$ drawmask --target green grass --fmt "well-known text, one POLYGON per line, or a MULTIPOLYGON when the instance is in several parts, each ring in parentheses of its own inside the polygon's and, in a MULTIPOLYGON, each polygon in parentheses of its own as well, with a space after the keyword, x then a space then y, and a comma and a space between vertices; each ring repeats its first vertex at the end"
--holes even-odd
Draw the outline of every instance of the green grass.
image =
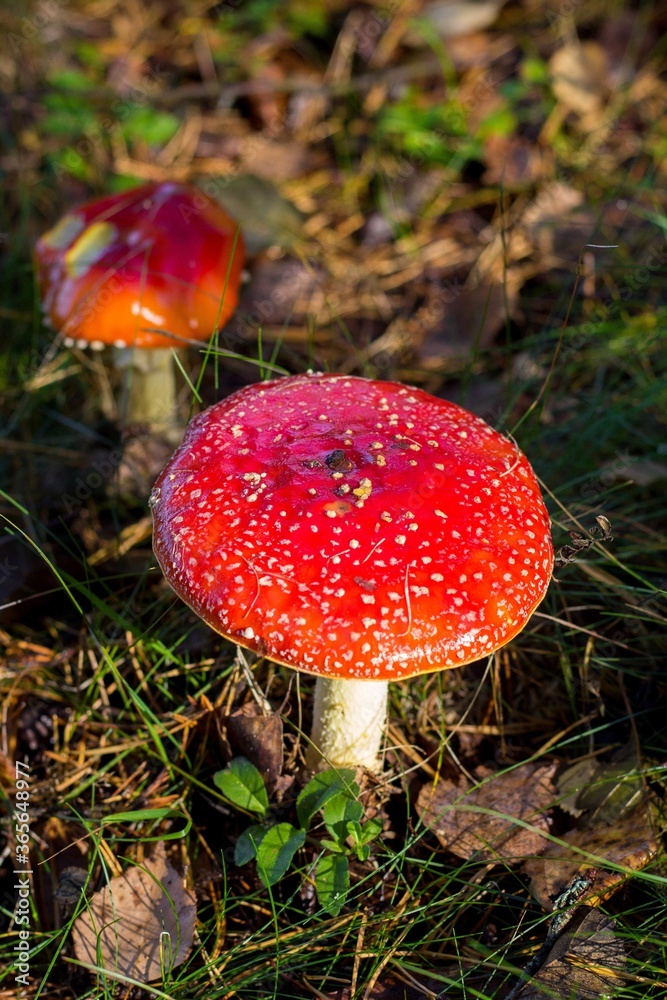
MULTIPOLYGON (((79 541, 13 507, 7 509, 26 545, 43 552, 43 586, 66 594, 60 613, 27 617, 13 630, 18 637, 47 644, 60 657, 33 670, 11 660, 3 680, 4 695, 24 710, 36 698, 48 711, 63 712, 54 734, 53 754, 38 750, 35 770, 36 832, 43 838, 47 816, 62 829, 60 847, 79 838, 89 848, 85 863, 95 878, 104 859, 100 844, 120 859, 138 844, 164 838, 187 854, 199 899, 199 938, 191 957, 155 995, 179 998, 302 997, 305 984, 325 992, 350 979, 358 946, 357 994, 379 969, 434 984, 448 996, 491 998, 515 981, 511 970, 522 967, 543 938, 545 914, 529 895, 522 872, 506 864, 454 861, 414 819, 399 772, 389 801, 391 838, 378 842, 370 865, 357 865, 348 904, 338 919, 313 909, 307 890, 312 847, 301 852, 290 875, 270 891, 261 886, 248 868, 236 869, 229 853, 245 822, 224 805, 211 780, 222 754, 209 702, 223 705, 240 676, 233 668, 233 648, 195 625, 191 615, 158 583, 147 548, 133 569, 87 566, 79 541), (155 808, 145 796, 155 780, 169 805, 155 808), (63 548, 80 566, 55 574, 63 548), (498 942, 484 939, 490 924, 500 932, 498 942)), ((615 539, 561 570, 531 626, 510 647, 511 674, 468 671, 435 675, 393 687, 392 722, 409 739, 432 747, 431 763, 461 760, 462 748, 450 734, 457 718, 483 727, 494 699, 502 705, 503 724, 524 723, 520 735, 483 739, 475 752, 483 763, 495 752, 501 767, 537 752, 546 736, 568 731, 548 752, 566 762, 596 746, 603 751, 640 735, 649 783, 660 790, 666 737, 660 660, 664 647, 664 527, 661 483, 640 486, 602 472, 626 448, 635 462, 660 459, 664 441, 659 415, 666 388, 660 340, 650 332, 638 333, 630 354, 626 329, 619 323, 596 330, 583 349, 556 367, 542 411, 569 400, 558 420, 545 422, 532 415, 519 436, 552 494, 556 544, 567 542, 573 514, 588 529, 599 511, 611 519, 615 539), (431 694, 433 707, 418 719, 431 694), (551 683, 546 704, 541 692, 551 683)), ((654 863, 604 907, 616 918, 634 976, 617 995, 624 997, 661 997, 665 975, 664 937, 666 880, 654 863)), ((72 981, 79 997, 111 997, 113 989, 86 986, 86 974, 71 966, 66 927, 57 931, 41 905, 35 916, 36 966, 54 978, 72 981)), ((34 850, 44 884, 57 877, 52 836, 34 850)), ((261 686, 272 676, 271 698, 281 703, 288 674, 265 663, 256 672, 261 686)), ((557 343, 555 335, 536 337, 528 349, 544 370, 557 343)), ((540 384, 526 383, 521 389, 533 395, 540 384)), ((308 712, 308 681, 300 691, 308 712)), ((495 365, 492 351, 481 362, 495 365)))
MULTIPOLYGON (((162 582, 146 537, 120 558, 91 563, 91 553, 148 514, 144 497, 118 496, 112 475, 69 508, 63 501, 89 473, 91 456, 118 448, 119 431, 101 411, 99 386, 89 358, 65 353, 42 327, 32 270, 31 245, 75 192, 117 182, 107 141, 78 178, 53 179, 54 131, 64 127, 67 143, 76 141, 75 114, 90 131, 103 113, 80 89, 47 105, 43 157, 29 181, 12 175, 0 214, 0 230, 8 233, 0 276, 0 311, 6 348, 0 355, 0 639, 5 649, 0 674, 2 792, 9 832, 13 760, 27 758, 33 767, 31 792, 34 876, 30 997, 94 1000, 156 996, 184 1000, 336 998, 352 984, 354 1000, 382 1000, 372 984, 417 982, 448 1000, 503 997, 544 940, 548 916, 531 895, 525 871, 509 859, 458 858, 444 850, 415 813, 416 792, 438 772, 451 776, 485 765, 504 772, 529 759, 557 759, 562 769, 593 750, 604 762, 621 746, 636 749, 659 847, 658 856, 602 903, 627 951, 627 967, 613 995, 627 1000, 658 1000, 667 990, 667 876, 663 847, 666 736, 664 671, 667 580, 665 508, 667 383, 665 269, 646 265, 662 252, 667 214, 660 191, 660 139, 655 122, 637 121, 642 154, 599 175, 595 158, 571 167, 582 137, 565 121, 554 141, 553 178, 587 190, 606 245, 605 212, 622 197, 640 228, 616 249, 596 250, 595 291, 584 295, 576 274, 581 246, 521 289, 521 313, 489 344, 425 369, 413 358, 390 357, 389 370, 467 405, 481 385, 495 388, 493 423, 518 439, 544 484, 557 549, 570 543, 570 531, 590 531, 600 513, 611 521, 613 538, 557 571, 546 598, 526 630, 492 661, 392 686, 390 737, 416 751, 397 754, 385 788, 367 787, 361 795, 370 817, 378 807, 385 826, 367 862, 354 861, 348 902, 336 918, 318 908, 311 871, 325 830, 313 830, 284 879, 267 890, 253 867, 234 865, 234 844, 251 819, 229 806, 212 780, 230 756, 221 720, 247 697, 247 684, 233 647, 199 623, 162 582), (197 891, 197 935, 191 955, 166 981, 130 991, 131 984, 97 983, 75 962, 70 925, 86 903, 60 913, 53 896, 64 867, 78 864, 89 871, 91 888, 158 842, 166 840, 172 861, 197 891)), ((415 86, 374 117, 359 98, 332 100, 331 117, 341 127, 327 148, 341 174, 312 196, 325 213, 336 199, 369 216, 386 205, 380 161, 398 171, 406 155, 425 174, 446 160, 457 184, 483 153, 488 131, 503 138, 540 123, 553 107, 543 57, 510 21, 522 56, 515 87, 504 87, 501 118, 486 118, 486 133, 458 135, 452 158, 437 127, 445 112, 415 86)), ((368 318, 341 316, 331 321, 327 345, 316 342, 314 319, 303 344, 246 338, 233 349, 205 351, 181 377, 207 403, 255 379, 358 357, 362 374, 378 374, 364 354, 368 318)), ((293 770, 301 727, 308 732, 312 682, 264 661, 253 665, 255 680, 285 720, 286 771, 293 770)), ((481 207, 487 225, 496 225, 500 208, 537 192, 530 183, 508 191, 479 182, 453 202, 452 215, 481 207)), ((5 855, 0 872, 0 988, 14 989, 13 877, 5 855)), ((307 48, 315 38, 335 38, 339 23, 290 5, 288 30, 307 48)), ((444 181, 424 207, 388 227, 414 239, 439 217, 444 181)), ((240 11, 242 38, 274 25, 267 4, 256 2, 240 11)), ((218 65, 244 79, 228 36, 229 10, 219 23, 218 65)), ((281 821, 296 822, 297 783, 271 802, 281 821)), ((549 839, 557 843, 576 820, 555 806, 549 839)), ((174 115, 155 111, 158 146, 176 126, 174 115)), ((601 868, 614 868, 592 834, 591 851, 601 868)), ((319 243, 304 251, 305 260, 327 258, 319 243)), ((370 268, 373 254, 357 244, 358 258, 370 268)), ((126 141, 140 143, 139 114, 126 141)), ((421 302, 411 285, 406 314, 421 302)), ((2 133, 10 152, 20 140, 2 133)), ((400 287, 391 303, 401 312, 400 287)))

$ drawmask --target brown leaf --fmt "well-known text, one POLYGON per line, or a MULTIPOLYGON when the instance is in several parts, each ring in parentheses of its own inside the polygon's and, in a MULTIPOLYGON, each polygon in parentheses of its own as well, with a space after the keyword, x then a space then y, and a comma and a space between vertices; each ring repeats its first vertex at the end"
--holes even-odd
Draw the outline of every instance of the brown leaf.
POLYGON ((584 810, 577 802, 582 789, 588 785, 598 766, 596 757, 590 756, 576 762, 559 775, 558 782, 559 799, 558 804, 560 808, 575 818, 581 816, 584 810))
POLYGON ((478 851, 485 856, 500 857, 507 861, 518 860, 540 852, 544 846, 544 834, 549 830, 549 822, 544 813, 552 802, 555 790, 553 781, 557 764, 539 765, 529 763, 501 773, 475 786, 463 779, 458 785, 447 779, 440 779, 434 788, 431 784, 423 785, 417 800, 417 810, 423 822, 431 828, 443 846, 461 858, 468 858, 478 851), (519 825, 516 820, 521 820, 530 827, 519 825))
POLYGON ((596 115, 601 109, 606 88, 605 84, 607 69, 605 53, 597 43, 572 41, 555 51, 549 62, 553 90, 557 100, 568 109, 583 117, 596 115))
POLYGON ((166 858, 164 843, 159 843, 151 857, 141 867, 133 866, 122 875, 111 879, 105 887, 93 895, 86 911, 77 918, 72 929, 75 952, 79 961, 145 982, 158 979, 184 961, 192 948, 196 911, 195 894, 184 888, 181 879, 166 858))
POLYGON ((608 761, 601 761, 593 757, 587 757, 577 762, 558 777, 558 788, 560 793, 565 793, 564 797, 559 799, 559 806, 577 817, 586 811, 588 827, 599 820, 609 824, 616 824, 620 816, 636 805, 643 793, 643 785, 640 773, 640 763, 634 745, 622 746, 608 761))
POLYGON ((505 0, 485 0, 473 2, 469 0, 434 0, 424 6, 421 14, 430 30, 411 29, 405 37, 405 43, 416 48, 429 43, 433 32, 443 39, 454 38, 476 32, 488 27, 494 23, 505 0))
POLYGON ((270 246, 291 247, 299 237, 303 226, 303 216, 293 204, 281 195, 277 187, 268 180, 249 174, 239 176, 208 178, 201 184, 203 190, 215 197, 231 216, 240 221, 247 250, 253 255, 270 246))
MULTIPOLYGON (((528 859, 524 867, 531 879, 531 892, 547 910, 551 909, 552 901, 566 886, 576 873, 592 866, 604 869, 605 863, 638 871, 645 867, 657 853, 657 843, 651 831, 645 806, 641 806, 618 820, 611 826, 603 823, 580 830, 572 830, 563 837, 565 845, 552 843, 543 851, 542 856, 528 859)), ((599 871, 594 885, 595 895, 586 899, 587 904, 595 906, 610 895, 627 877, 622 871, 599 871)))
POLYGON ((595 910, 589 910, 580 920, 577 916, 554 944, 543 966, 533 978, 517 995, 517 1000, 544 1000, 545 996, 561 997, 570 1000, 598 1000, 608 995, 621 984, 621 978, 617 973, 624 968, 626 960, 625 950, 621 941, 614 933, 615 924, 611 919, 595 910))
POLYGON ((581 251, 582 244, 588 240, 595 230, 595 218, 586 206, 581 192, 559 181, 552 181, 543 186, 534 200, 530 203, 521 217, 520 228, 541 258, 550 259, 554 256, 570 261, 577 259, 581 251))
MULTIPOLYGON (((507 323, 515 307, 519 288, 513 279, 506 281, 504 285, 492 280, 487 284, 470 283, 443 290, 440 310, 434 315, 434 323, 424 336, 420 351, 420 360, 425 367, 441 367, 444 359, 469 355, 475 350, 489 346, 497 332, 507 323)), ((519 276, 514 272, 512 279, 519 276)))
POLYGON ((261 714, 256 705, 247 704, 226 719, 226 731, 234 756, 244 756, 251 761, 269 783, 274 783, 282 771, 283 757, 283 725, 280 716, 276 714, 268 715, 261 714))

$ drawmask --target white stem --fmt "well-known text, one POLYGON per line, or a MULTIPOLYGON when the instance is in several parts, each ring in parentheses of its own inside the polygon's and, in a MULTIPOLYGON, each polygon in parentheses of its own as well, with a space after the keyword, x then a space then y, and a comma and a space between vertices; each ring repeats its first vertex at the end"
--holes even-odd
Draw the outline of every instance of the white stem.
POLYGON ((176 382, 171 348, 140 349, 136 348, 122 348, 115 351, 116 366, 127 374, 126 384, 127 400, 124 416, 127 423, 148 425, 151 433, 160 435, 175 442, 181 440, 183 428, 178 415, 176 395, 176 382))
POLYGON ((315 689, 312 739, 314 746, 309 749, 307 759, 309 767, 314 770, 328 765, 337 766, 364 766, 377 772, 382 768, 381 749, 387 713, 388 682, 318 678, 315 689))

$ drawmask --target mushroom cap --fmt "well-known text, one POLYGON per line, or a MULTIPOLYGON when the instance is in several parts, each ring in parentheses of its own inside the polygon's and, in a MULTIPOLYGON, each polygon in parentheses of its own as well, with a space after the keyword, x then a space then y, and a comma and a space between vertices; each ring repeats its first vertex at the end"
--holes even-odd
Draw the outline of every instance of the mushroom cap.
POLYGON ((243 646, 291 667, 327 677, 393 680, 465 664, 491 653, 519 633, 546 592, 554 563, 549 518, 530 464, 514 443, 461 407, 402 384, 335 375, 311 373, 248 386, 197 416, 154 487, 150 502, 154 519, 154 552, 171 587, 212 628, 243 646))
POLYGON ((36 254, 44 310, 52 326, 71 340, 122 347, 163 348, 182 346, 183 341, 205 340, 228 320, 236 306, 245 253, 238 225, 217 203, 196 188, 170 182, 147 185, 80 205, 66 215, 36 243, 36 254))

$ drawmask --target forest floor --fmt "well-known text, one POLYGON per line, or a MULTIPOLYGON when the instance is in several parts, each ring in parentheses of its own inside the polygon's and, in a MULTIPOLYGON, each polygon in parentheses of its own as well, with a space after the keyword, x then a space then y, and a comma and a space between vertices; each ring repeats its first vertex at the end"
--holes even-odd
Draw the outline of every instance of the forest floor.
POLYGON ((201 0, 39 0, 0 14, 0 171, 2 175, 0 413, 0 782, 6 808, 0 844, 0 998, 178 1000, 420 1000, 424 998, 658 998, 667 995, 667 872, 664 849, 667 730, 665 698, 667 407, 667 92, 664 13, 651 4, 491 2, 232 0, 213 6, 201 0), (209 352, 185 355, 180 403, 195 410, 267 375, 316 369, 402 381, 459 403, 514 437, 540 477, 561 561, 545 599, 521 635, 486 661, 392 685, 386 768, 380 777, 329 772, 311 809, 304 807, 303 753, 311 716, 312 681, 263 659, 245 661, 173 596, 152 557, 146 469, 121 457, 129 436, 103 356, 65 346, 42 321, 32 256, 36 240, 78 201, 168 178, 198 184, 239 220, 248 249, 248 273, 238 310, 209 352), (85 946, 85 922, 115 878, 118 964, 85 946), (291 823, 285 863, 268 871, 242 855, 243 832, 259 820, 278 839, 291 823), (155 896, 171 885, 179 955, 160 952, 155 896), (141 930, 157 935, 159 964, 148 971, 131 943, 141 930), (345 857, 339 897, 331 896, 325 858, 345 857), (330 847, 340 815, 354 824, 330 847), (17 875, 28 844, 31 876, 17 875))

